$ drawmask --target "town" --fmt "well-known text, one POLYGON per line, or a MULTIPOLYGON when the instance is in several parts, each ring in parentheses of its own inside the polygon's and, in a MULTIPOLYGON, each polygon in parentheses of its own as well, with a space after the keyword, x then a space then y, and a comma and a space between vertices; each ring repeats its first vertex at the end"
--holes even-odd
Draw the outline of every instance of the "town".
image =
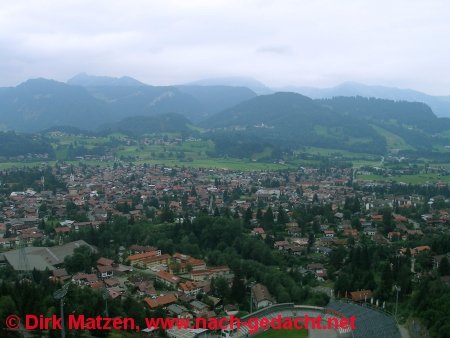
MULTIPOLYGON (((20 281, 27 288, 26 280, 48 292, 70 283, 71 300, 65 306, 79 312, 99 311, 117 315, 128 314, 143 322, 143 317, 214 318, 232 314, 241 316, 278 304, 291 303, 324 306, 333 301, 342 300, 375 308, 395 316, 399 323, 410 326, 411 318, 421 317, 422 323, 415 323, 416 330, 427 327, 425 308, 436 294, 424 300, 423 293, 429 288, 449 294, 450 276, 449 222, 450 218, 450 186, 444 182, 422 185, 410 185, 388 181, 360 181, 352 168, 327 167, 272 171, 239 171, 117 162, 108 167, 66 164, 62 162, 51 166, 3 170, 0 174, 0 281, 20 281), (90 309, 86 302, 87 296, 98 301, 90 309), (415 303, 417 312, 410 311, 407 305, 415 303)), ((27 313, 41 305, 39 298, 22 304, 21 312, 27 313)), ((167 332, 147 333, 183 337, 175 329, 167 332)), ((447 311, 442 304, 434 311, 447 311)), ((2 296, 2 302, 16 302, 2 296)), ((191 337, 200 337, 199 332, 192 332, 191 337)))

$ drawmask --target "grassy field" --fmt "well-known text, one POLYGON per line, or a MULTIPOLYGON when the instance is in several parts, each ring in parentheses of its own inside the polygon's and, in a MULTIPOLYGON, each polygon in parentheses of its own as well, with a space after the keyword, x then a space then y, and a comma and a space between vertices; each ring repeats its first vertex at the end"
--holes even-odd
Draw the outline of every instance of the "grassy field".
POLYGON ((383 167, 383 166, 380 160, 351 160, 353 168, 360 168, 366 166, 375 167, 373 166, 379 167, 383 167))
POLYGON ((357 175, 357 180, 383 181, 387 181, 402 182, 408 184, 419 184, 432 183, 443 182, 450 183, 450 175, 430 174, 405 175, 397 176, 391 176, 387 177, 378 175, 371 174, 373 175, 357 175))
POLYGON ((382 136, 385 138, 387 145, 388 149, 410 150, 414 150, 414 148, 405 141, 401 137, 386 130, 380 127, 372 125, 375 130, 382 136))
POLYGON ((327 156, 341 156, 348 159, 360 158, 369 159, 379 158, 380 156, 375 155, 367 153, 360 153, 352 152, 344 150, 328 148, 324 148, 314 147, 309 146, 298 151, 314 155, 327 156))
POLYGON ((175 159, 163 160, 155 159, 157 160, 150 160, 138 161, 138 163, 159 164, 167 166, 189 167, 196 168, 206 168, 227 169, 231 170, 254 171, 277 170, 286 169, 291 168, 296 166, 292 165, 286 165, 275 163, 267 163, 251 162, 247 160, 231 159, 214 159, 198 159, 188 162, 183 162, 175 159))
POLYGON ((256 336, 259 338, 303 338, 308 337, 308 331, 306 330, 298 330, 292 329, 294 330, 269 330, 265 332, 258 335, 256 336))

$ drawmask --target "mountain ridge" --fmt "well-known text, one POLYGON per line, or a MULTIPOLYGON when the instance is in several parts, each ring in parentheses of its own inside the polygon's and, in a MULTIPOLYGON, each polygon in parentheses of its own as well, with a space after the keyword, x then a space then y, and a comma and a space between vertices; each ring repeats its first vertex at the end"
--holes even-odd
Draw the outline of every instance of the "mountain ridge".
POLYGON ((450 96, 436 96, 427 94, 416 90, 405 88, 400 88, 378 85, 368 85, 356 82, 345 82, 333 87, 321 88, 302 86, 292 86, 280 88, 280 90, 287 90, 305 95, 314 99, 338 97, 339 96, 357 96, 370 97, 400 101, 417 102, 423 102, 430 106, 435 114, 440 117, 450 117, 450 96))

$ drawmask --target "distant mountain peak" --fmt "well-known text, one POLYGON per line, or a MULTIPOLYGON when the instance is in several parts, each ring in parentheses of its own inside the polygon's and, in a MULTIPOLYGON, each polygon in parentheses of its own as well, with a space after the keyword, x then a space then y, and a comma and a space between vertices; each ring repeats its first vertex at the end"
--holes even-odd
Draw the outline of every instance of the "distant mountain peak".
POLYGON ((76 75, 67 81, 67 84, 71 85, 75 85, 88 87, 95 86, 144 86, 147 85, 133 78, 128 76, 118 77, 100 76, 90 75, 84 72, 76 75))
POLYGON ((259 95, 270 94, 274 91, 261 82, 255 79, 247 77, 229 76, 231 77, 225 77, 209 78, 196 81, 187 84, 189 85, 212 86, 219 86, 217 85, 223 86, 242 87, 246 87, 250 89, 259 95))
POLYGON ((351 81, 347 81, 333 87, 326 88, 322 88, 294 86, 282 88, 284 90, 300 93, 315 99, 323 98, 342 97, 353 97, 357 96, 379 98, 397 101, 420 102, 424 103, 430 106, 437 115, 443 117, 450 117, 450 97, 429 95, 412 89, 392 87, 380 85, 369 85, 351 81))

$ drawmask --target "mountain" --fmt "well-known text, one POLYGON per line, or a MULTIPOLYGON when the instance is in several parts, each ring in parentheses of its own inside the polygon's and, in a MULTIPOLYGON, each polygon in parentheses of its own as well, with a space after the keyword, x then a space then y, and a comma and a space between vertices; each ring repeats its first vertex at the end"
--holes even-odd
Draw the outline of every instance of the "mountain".
POLYGON ((282 92, 269 95, 259 96, 212 116, 200 124, 203 128, 210 128, 211 133, 244 133, 275 145, 291 148, 302 146, 312 146, 341 149, 357 152, 382 154, 397 147, 406 150, 432 151, 435 145, 446 145, 450 143, 446 135, 450 129, 450 119, 436 117, 428 106, 422 103, 417 103, 358 97, 340 97, 329 99, 314 100, 300 94, 282 92))
POLYGON ((69 125, 84 129, 90 129, 93 125, 97 125, 108 119, 109 111, 107 104, 102 101, 95 98, 84 88, 76 86, 71 86, 57 81, 42 79, 33 79, 25 82, 15 87, 2 88, 0 91, 0 125, 2 130, 32 131, 36 131, 57 125, 69 125))
POLYGON ((92 96, 108 105, 112 116, 116 120, 131 116, 149 116, 170 113, 178 113, 193 121, 197 121, 203 118, 202 107, 201 103, 190 95, 183 93, 175 87, 167 86, 152 86, 146 85, 144 86, 94 86, 85 88, 92 96))
POLYGON ((188 85, 211 86, 223 86, 242 87, 246 87, 250 89, 257 94, 260 95, 272 94, 274 91, 262 83, 254 79, 245 77, 223 77, 221 78, 212 78, 195 81, 187 84, 188 85))
POLYGON ((93 76, 82 73, 69 80, 68 84, 84 86, 95 97, 109 103, 113 103, 114 116, 123 117, 129 115, 126 111, 132 111, 134 115, 147 115, 171 113, 179 113, 194 121, 198 121, 210 115, 231 107, 256 95, 253 91, 245 87, 239 87, 220 85, 202 86, 198 85, 154 86, 148 85, 128 77, 119 78, 100 76, 93 76))
POLYGON ((219 112, 232 107, 242 102, 257 96, 255 92, 245 87, 222 86, 216 85, 207 86, 193 85, 181 85, 175 87, 181 92, 191 96, 197 100, 201 105, 201 110, 209 115, 219 112))
POLYGON ((45 79, 35 79, 29 80, 15 87, 0 88, 0 130, 14 130, 22 132, 35 132, 57 126, 68 126, 91 131, 106 123, 113 123, 130 116, 151 116, 172 113, 180 114, 193 122, 197 122, 213 114, 231 107, 257 95, 248 88, 224 86, 150 86, 128 77, 116 78, 79 74, 66 83, 45 79))
POLYGON ((401 89, 393 87, 379 86, 371 86, 353 82, 346 82, 337 86, 329 88, 297 87, 286 87, 282 89, 302 94, 312 98, 329 98, 341 96, 358 96, 380 98, 392 100, 399 100, 413 102, 422 102, 428 105, 437 116, 446 117, 450 117, 450 96, 434 96, 410 89, 401 89))
POLYGON ((116 123, 105 125, 100 127, 100 133, 121 132, 136 136, 140 136, 149 133, 178 132, 188 131, 192 129, 189 128, 190 121, 181 115, 172 113, 170 114, 165 114, 154 116, 139 116, 127 117, 116 123))
POLYGON ((67 84, 81 86, 85 87, 96 86, 144 86, 145 84, 133 78, 126 76, 118 78, 114 77, 102 76, 97 76, 89 75, 85 73, 79 73, 67 81, 67 84))
POLYGON ((337 113, 328 107, 317 102, 305 96, 294 93, 282 92, 269 95, 265 95, 256 97, 215 115, 200 124, 202 127, 239 132, 245 129, 245 133, 280 146, 294 146, 306 145, 337 148, 359 151, 366 151, 376 153, 382 153, 386 148, 385 141, 370 124, 361 119, 337 113))

